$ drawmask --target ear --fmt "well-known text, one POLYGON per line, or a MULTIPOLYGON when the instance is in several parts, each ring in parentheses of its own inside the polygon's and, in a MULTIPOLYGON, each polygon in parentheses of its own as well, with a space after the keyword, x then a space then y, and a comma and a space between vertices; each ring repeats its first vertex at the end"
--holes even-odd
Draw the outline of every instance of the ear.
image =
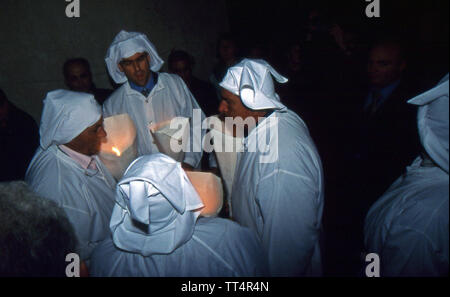
POLYGON ((147 52, 147 60, 150 65, 151 58, 150 60, 150 56, 147 52))
POLYGON ((121 72, 124 72, 124 70, 120 63, 118 63, 118 67, 121 72))

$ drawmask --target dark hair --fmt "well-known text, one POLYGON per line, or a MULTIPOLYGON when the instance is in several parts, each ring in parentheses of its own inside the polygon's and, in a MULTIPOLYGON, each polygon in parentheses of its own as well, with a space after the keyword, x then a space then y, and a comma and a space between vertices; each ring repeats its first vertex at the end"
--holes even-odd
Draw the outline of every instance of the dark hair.
POLYGON ((24 181, 14 181, 0 184, 0 276, 65 276, 65 268, 67 264, 65 258, 67 254, 75 252, 77 242, 73 228, 63 210, 53 201, 39 197, 33 193, 24 181))
POLYGON ((63 66, 63 73, 64 77, 67 77, 68 75, 69 69, 71 65, 78 64, 84 65, 90 74, 91 72, 89 63, 85 58, 79 57, 77 58, 71 58, 65 61, 64 65, 63 66))
POLYGON ((186 61, 191 69, 193 68, 195 62, 193 57, 185 51, 181 50, 173 49, 172 50, 169 55, 168 60, 168 67, 170 72, 171 70, 172 64, 177 61, 186 61))
POLYGON ((230 41, 234 43, 236 50, 236 56, 239 56, 239 52, 240 50, 237 38, 230 32, 222 32, 224 33, 220 33, 217 41, 216 48, 216 57, 219 58, 220 58, 220 54, 219 50, 221 42, 224 41, 230 41))

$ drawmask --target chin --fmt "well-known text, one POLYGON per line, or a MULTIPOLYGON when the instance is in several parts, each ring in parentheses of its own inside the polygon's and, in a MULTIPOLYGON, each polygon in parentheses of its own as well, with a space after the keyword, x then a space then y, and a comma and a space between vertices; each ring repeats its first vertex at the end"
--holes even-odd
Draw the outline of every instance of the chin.
POLYGON ((136 78, 133 82, 137 85, 142 87, 145 86, 147 81, 143 78, 138 79, 136 78))
POLYGON ((89 156, 93 156, 98 154, 100 152, 100 148, 93 150, 90 152, 89 151, 89 156))

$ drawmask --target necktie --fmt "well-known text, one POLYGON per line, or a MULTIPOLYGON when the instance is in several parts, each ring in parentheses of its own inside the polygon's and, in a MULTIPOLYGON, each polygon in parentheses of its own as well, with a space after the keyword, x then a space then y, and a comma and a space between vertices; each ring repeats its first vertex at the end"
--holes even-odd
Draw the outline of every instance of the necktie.
POLYGON ((145 97, 147 97, 149 93, 149 90, 145 88, 143 88, 141 92, 144 96, 145 97))
POLYGON ((372 103, 369 108, 369 113, 370 115, 374 115, 377 109, 379 102, 382 99, 382 95, 380 91, 378 90, 376 90, 372 92, 372 103))

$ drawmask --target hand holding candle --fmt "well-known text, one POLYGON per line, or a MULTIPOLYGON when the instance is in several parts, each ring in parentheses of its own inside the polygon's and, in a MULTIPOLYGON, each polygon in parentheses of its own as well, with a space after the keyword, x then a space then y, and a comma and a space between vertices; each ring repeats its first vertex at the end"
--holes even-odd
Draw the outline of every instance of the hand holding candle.
POLYGON ((137 149, 135 141, 136 139, 136 129, 134 124, 128 114, 121 114, 114 116, 108 117, 104 119, 104 128, 107 133, 106 142, 101 144, 100 152, 98 156, 105 165, 116 180, 119 181, 128 166, 137 156, 137 149))

